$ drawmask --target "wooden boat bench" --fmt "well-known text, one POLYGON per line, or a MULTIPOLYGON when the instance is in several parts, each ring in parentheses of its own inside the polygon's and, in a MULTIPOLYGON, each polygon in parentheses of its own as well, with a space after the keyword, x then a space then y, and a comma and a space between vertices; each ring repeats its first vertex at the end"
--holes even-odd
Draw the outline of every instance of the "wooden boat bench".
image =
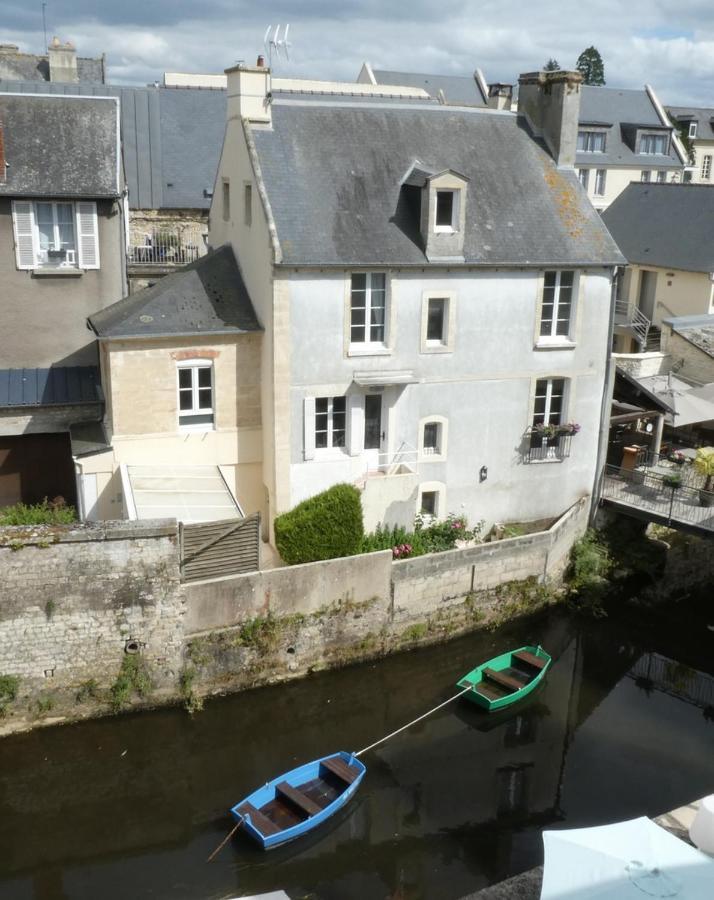
POLYGON ((509 695, 510 691, 503 688, 495 684, 490 684, 484 681, 482 681, 474 686, 473 690, 490 700, 495 701, 509 695))
POLYGON ((501 672, 489 668, 483 669, 483 674, 485 677, 511 692, 514 692, 522 689, 523 683, 501 672))
POLYGON ((336 757, 332 757, 322 761, 321 765, 344 783, 350 786, 358 776, 359 772, 357 769, 348 765, 341 759, 336 757))
POLYGON ((276 785, 276 794, 290 802, 302 812, 308 816, 312 816, 322 811, 321 807, 298 789, 284 781, 276 785))
POLYGON ((522 662, 530 666, 539 671, 545 667, 547 661, 536 656, 527 651, 522 651, 513 653, 513 658, 522 662))
POLYGON ((246 802, 239 807, 238 812, 244 816, 249 815, 252 823, 263 835, 267 836, 279 833, 282 829, 251 804, 246 802))

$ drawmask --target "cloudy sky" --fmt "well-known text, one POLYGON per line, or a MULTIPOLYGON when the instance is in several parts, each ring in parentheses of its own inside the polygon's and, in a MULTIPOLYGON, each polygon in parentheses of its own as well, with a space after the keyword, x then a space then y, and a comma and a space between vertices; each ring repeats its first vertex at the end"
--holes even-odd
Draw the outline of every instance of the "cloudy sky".
MULTIPOLYGON (((314 0, 263 2, 234 0, 46 0, 47 35, 73 40, 81 56, 107 54, 111 82, 141 83, 159 80, 164 71, 217 72, 241 59, 252 63, 261 50, 266 25, 290 22, 291 60, 276 67, 279 74, 354 80, 364 59, 377 68, 468 74, 479 65, 489 81, 514 82, 519 72, 537 69, 552 55, 563 68, 572 67, 582 49, 594 43, 604 58, 607 84, 620 87, 639 87, 649 81, 665 103, 714 106, 714 3, 710 0, 540 0, 539 4, 504 0, 397 0, 314 0)), ((11 42, 30 52, 42 52, 42 0, 1 0, 0 42, 11 42)))

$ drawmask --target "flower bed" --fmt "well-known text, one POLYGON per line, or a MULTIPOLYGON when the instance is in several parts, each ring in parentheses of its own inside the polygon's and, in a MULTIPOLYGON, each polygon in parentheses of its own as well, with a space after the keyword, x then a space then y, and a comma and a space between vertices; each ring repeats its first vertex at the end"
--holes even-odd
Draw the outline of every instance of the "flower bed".
POLYGON ((364 536, 361 549, 363 553, 391 549, 394 559, 404 559, 453 549, 457 546, 457 542, 472 541, 480 542, 481 533, 483 522, 478 523, 475 527, 469 529, 466 517, 450 515, 445 520, 429 522, 420 516, 416 517, 412 531, 400 526, 377 526, 376 530, 364 536))

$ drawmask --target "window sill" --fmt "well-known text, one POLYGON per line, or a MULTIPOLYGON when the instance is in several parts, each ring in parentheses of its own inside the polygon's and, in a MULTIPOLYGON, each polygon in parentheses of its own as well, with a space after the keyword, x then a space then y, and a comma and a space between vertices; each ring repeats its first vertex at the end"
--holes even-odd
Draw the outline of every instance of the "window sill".
POLYGON ((425 343, 421 345, 420 354, 436 354, 453 353, 453 346, 448 344, 436 343, 433 344, 425 343))
POLYGON ((568 457, 562 456, 564 457, 550 457, 538 459, 532 459, 529 461, 529 465, 554 464, 559 464, 564 462, 568 457))
POLYGON ((535 343, 534 350, 542 351, 543 350, 571 350, 576 348, 577 346, 576 342, 568 340, 559 340, 557 341, 539 341, 535 343))
POLYGON ((316 448, 312 459, 304 460, 307 462, 331 462, 346 461, 350 459, 350 455, 346 448, 316 448))
POLYGON ((441 463, 446 462, 447 458, 445 454, 441 453, 435 453, 431 454, 425 453, 421 453, 418 458, 418 462, 426 464, 431 463, 441 463))
POLYGON ((368 356, 388 356, 392 355, 391 349, 383 345, 367 345, 363 346, 355 345, 350 345, 347 351, 347 357, 368 356))
POLYGON ((179 425, 178 432, 180 434, 195 433, 193 434, 202 433, 209 433, 217 431, 214 425, 201 424, 199 425, 179 425))
POLYGON ((31 270, 31 274, 33 278, 46 278, 50 277, 73 278, 79 277, 83 275, 83 270, 69 267, 64 268, 60 267, 55 268, 47 267, 39 267, 31 270))

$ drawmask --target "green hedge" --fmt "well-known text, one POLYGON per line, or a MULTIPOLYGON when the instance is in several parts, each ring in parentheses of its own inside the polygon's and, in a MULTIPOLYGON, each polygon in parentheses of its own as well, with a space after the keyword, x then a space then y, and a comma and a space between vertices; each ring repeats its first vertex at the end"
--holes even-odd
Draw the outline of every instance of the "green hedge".
POLYGON ((294 564, 354 555, 360 552, 364 533, 360 493, 354 486, 347 484, 338 484, 321 493, 304 501, 290 511, 276 518, 274 524, 277 549, 285 563, 294 564))

